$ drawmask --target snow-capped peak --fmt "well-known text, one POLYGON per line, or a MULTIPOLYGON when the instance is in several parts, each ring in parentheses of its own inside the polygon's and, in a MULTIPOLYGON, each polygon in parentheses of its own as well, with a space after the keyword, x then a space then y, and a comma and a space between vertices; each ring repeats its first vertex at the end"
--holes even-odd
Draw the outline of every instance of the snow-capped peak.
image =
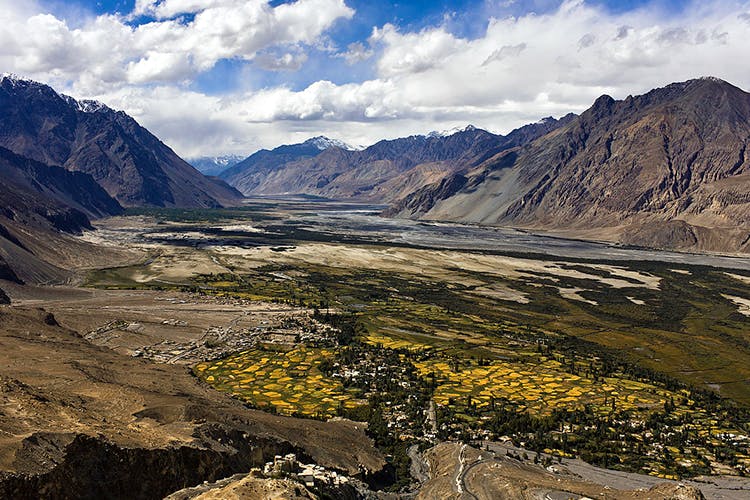
POLYGON ((206 156, 201 156, 186 158, 190 162, 196 162, 209 163, 214 165, 218 167, 227 167, 234 164, 238 163, 243 160, 246 156, 237 155, 233 154, 226 154, 222 155, 206 156))
POLYGON ((61 96, 66 102, 69 105, 76 108, 79 111, 86 113, 93 113, 104 110, 110 110, 105 104, 95 100, 78 100, 70 96, 62 94, 61 96))
POLYGON ((21 76, 14 73, 5 72, 0 74, 0 82, 9 82, 13 88, 19 87, 22 88, 34 89, 38 91, 42 91, 46 89, 55 94, 57 94, 57 92, 47 85, 21 76))
POLYGON ((305 143, 312 145, 322 151, 328 149, 332 147, 336 147, 347 150, 352 151, 359 149, 352 146, 340 140, 335 139, 331 139, 323 136, 318 136, 307 140, 305 143))
POLYGON ((698 78, 698 80, 707 81, 718 83, 725 83, 725 81, 720 78, 713 76, 702 76, 698 78))
POLYGON ((82 112, 88 113, 92 113, 103 110, 110 110, 107 106, 99 101, 91 100, 79 100, 67 95, 59 93, 47 85, 30 79, 25 78, 13 73, 6 73, 0 73, 0 81, 8 81, 14 86, 21 84, 40 90, 48 89, 52 93, 57 95, 69 105, 82 112))
POLYGON ((80 100, 82 101, 77 101, 79 110, 85 113, 93 113, 98 111, 110 109, 106 105, 98 101, 94 100, 80 100))
POLYGON ((474 126, 470 124, 464 127, 455 127, 447 130, 441 131, 433 131, 426 135, 430 138, 449 137, 458 133, 472 131, 478 129, 474 126))
POLYGON ((7 80, 14 84, 22 82, 26 82, 27 83, 32 81, 27 79, 26 79, 14 73, 4 72, 0 74, 0 81, 3 81, 7 80))
POLYGON ((222 166, 227 166, 237 163, 245 158, 244 156, 231 154, 216 156, 212 158, 215 164, 222 166))
POLYGON ((550 116, 542 118, 538 122, 537 120, 537 124, 544 124, 549 123, 554 121, 556 120, 552 117, 550 116))

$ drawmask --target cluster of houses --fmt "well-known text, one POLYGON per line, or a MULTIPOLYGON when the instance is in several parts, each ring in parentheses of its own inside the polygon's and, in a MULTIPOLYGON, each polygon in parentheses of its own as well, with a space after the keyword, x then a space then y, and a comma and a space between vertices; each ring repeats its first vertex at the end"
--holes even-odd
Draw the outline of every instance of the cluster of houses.
POLYGON ((272 462, 267 462, 263 468, 263 473, 268 476, 275 477, 287 477, 296 479, 308 488, 324 489, 331 487, 337 487, 349 483, 349 478, 334 471, 330 471, 321 466, 314 464, 303 464, 298 461, 295 454, 288 454, 284 456, 276 455, 272 462))

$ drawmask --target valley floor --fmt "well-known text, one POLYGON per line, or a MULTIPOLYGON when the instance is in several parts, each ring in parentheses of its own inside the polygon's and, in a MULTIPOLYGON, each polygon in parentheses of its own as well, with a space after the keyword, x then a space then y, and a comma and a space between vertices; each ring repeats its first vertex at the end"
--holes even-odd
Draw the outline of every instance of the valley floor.
MULTIPOLYGON (((273 433, 276 450, 294 449, 321 465, 364 478, 357 463, 376 473, 388 457, 389 480, 367 479, 396 492, 416 487, 409 471, 416 446, 425 451, 432 471, 420 494, 428 499, 431 486, 469 498, 502 495, 512 498, 516 490, 461 491, 455 477, 441 484, 434 459, 453 442, 493 443, 499 462, 463 469, 459 475, 508 479, 510 470, 529 470, 512 480, 521 484, 568 479, 553 471, 558 463, 577 475, 563 491, 574 493, 574 483, 597 475, 573 457, 620 472, 605 481, 612 489, 633 490, 672 478, 750 474, 750 319, 744 306, 750 299, 750 264, 744 259, 645 252, 496 231, 472 248, 478 229, 374 219, 354 207, 264 202, 239 209, 206 211, 148 210, 98 222, 99 230, 83 236, 87 242, 124 249, 141 258, 118 267, 79 271, 75 287, 3 286, 14 301, 5 313, 7 349, 24 349, 32 363, 25 367, 16 362, 0 375, 7 383, 2 418, 24 422, 24 429, 10 430, 2 456, 5 471, 21 470, 16 456, 35 432, 51 430, 30 418, 31 407, 48 407, 51 416, 58 405, 87 408, 119 391, 128 403, 116 410, 104 404, 99 417, 111 423, 99 429, 113 442, 133 445, 116 432, 151 430, 156 441, 139 446, 174 446, 178 441, 205 448, 220 446, 195 437, 205 425, 237 426, 252 435, 279 426, 273 433), (68 382, 70 401, 37 402, 51 389, 39 381, 46 368, 68 382), (46 367, 42 352, 33 346, 48 342, 71 355, 46 367), (23 319, 50 323, 30 345, 23 338, 23 319), (349 442, 333 444, 330 433, 351 432, 349 442), (101 371, 100 365, 123 365, 122 376, 101 371), (107 387, 107 395, 85 388, 92 381, 107 387), (224 418, 202 407, 232 408, 224 418), (306 424, 309 438, 301 440, 292 433, 306 424), (179 387, 159 384, 160 376, 179 381, 179 387)), ((73 435, 100 428, 65 410, 55 426, 73 435)), ((721 488, 747 488, 747 480, 730 478, 718 488, 694 482, 708 498, 731 498, 721 488)), ((651 491, 652 498, 668 498, 667 489, 651 491)), ((588 483, 577 494, 590 496, 595 488, 588 483)), ((252 460, 258 466, 269 458, 266 453, 252 460)), ((65 461, 55 454, 48 463, 65 461)))

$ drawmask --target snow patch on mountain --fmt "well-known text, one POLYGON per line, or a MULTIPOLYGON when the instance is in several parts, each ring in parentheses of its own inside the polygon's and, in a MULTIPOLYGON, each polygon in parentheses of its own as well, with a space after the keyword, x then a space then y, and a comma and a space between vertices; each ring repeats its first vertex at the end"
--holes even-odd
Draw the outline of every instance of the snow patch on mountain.
POLYGON ((14 85, 21 83, 31 83, 32 81, 22 77, 14 73, 4 72, 0 74, 0 81, 7 81, 14 85))
POLYGON ((347 143, 337 139, 331 139, 324 136, 318 136, 307 140, 304 144, 309 144, 314 146, 322 151, 333 147, 337 147, 345 150, 354 151, 363 149, 365 148, 361 147, 353 146, 347 143))
POLYGON ((245 156, 230 154, 209 156, 188 158, 186 161, 194 167, 206 175, 217 175, 223 171, 235 165, 245 159, 245 156))
POLYGON ((227 167, 237 163, 245 158, 239 155, 222 155, 220 156, 205 157, 202 159, 213 162, 215 165, 227 167))
POLYGON ((93 113, 101 111, 106 111, 111 109, 99 101, 93 100, 80 100, 80 101, 70 98, 76 105, 78 110, 85 113, 93 113))
POLYGON ((64 94, 60 94, 50 87, 46 85, 20 76, 13 73, 0 73, 0 82, 7 82, 15 87, 20 85, 29 86, 33 88, 43 89, 47 89, 51 92, 57 95, 69 105, 84 113, 94 113, 100 111, 111 110, 104 104, 95 100, 78 100, 70 96, 64 94))
POLYGON ((470 124, 464 127, 455 127, 447 130, 441 131, 433 131, 426 135, 426 137, 431 138, 435 138, 448 137, 459 133, 472 131, 478 128, 470 124))

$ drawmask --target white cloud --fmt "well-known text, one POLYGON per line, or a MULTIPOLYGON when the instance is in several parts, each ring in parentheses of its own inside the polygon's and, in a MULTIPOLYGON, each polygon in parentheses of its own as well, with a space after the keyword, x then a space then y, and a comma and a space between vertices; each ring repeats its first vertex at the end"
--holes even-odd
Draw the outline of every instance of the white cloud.
POLYGON ((199 12, 207 9, 229 5, 233 3, 231 0, 137 0, 133 14, 135 16, 140 15, 151 16, 157 19, 165 19, 172 18, 180 14, 187 14, 199 12))
POLYGON ((150 51, 142 58, 136 62, 129 62, 127 69, 128 82, 136 84, 145 83, 155 81, 178 81, 187 77, 192 73, 192 63, 189 54, 177 52, 154 52, 150 51))
MULTIPOLYGON (((80 91, 95 91, 105 84, 112 85, 181 81, 211 69, 221 59, 253 60, 259 52, 276 47, 297 47, 301 44, 313 45, 337 20, 351 18, 355 12, 341 0, 302 0, 273 7, 265 0, 173 0, 137 2, 135 13, 152 15, 157 20, 132 27, 120 16, 106 15, 84 20, 82 27, 71 28, 66 21, 44 13, 31 14, 28 9, 11 0, 0 0, 0 20, 3 26, 0 41, 6 42, 0 50, 0 63, 5 68, 43 80, 72 81, 80 91), (193 18, 173 17, 185 13, 194 14, 193 18)), ((298 66, 304 58, 298 55, 291 61, 282 56, 281 61, 289 67, 298 66)))
POLYGON ((359 84, 337 85, 321 81, 297 92, 281 89, 268 90, 248 97, 254 109, 246 115, 249 121, 297 120, 394 121, 414 120, 425 124, 416 131, 440 128, 440 124, 460 120, 504 131, 548 114, 558 115, 585 109, 602 93, 623 97, 672 82, 707 74, 716 75, 750 89, 750 77, 742 66, 731 62, 741 60, 750 31, 738 7, 718 1, 693 5, 679 16, 665 17, 660 11, 647 8, 624 14, 613 14, 580 1, 568 1, 549 14, 491 19, 484 36, 471 40, 458 37, 441 27, 414 32, 403 32, 391 24, 374 30, 369 42, 381 46, 377 67, 377 79, 359 84))
POLYGON ((481 65, 484 66, 491 63, 495 61, 501 61, 509 57, 515 57, 519 56, 522 51, 526 49, 526 43, 520 43, 516 45, 506 45, 494 51, 481 65))
POLYGON ((465 50, 469 42, 451 35, 444 27, 426 30, 416 33, 401 34, 394 25, 387 24, 381 29, 375 29, 370 39, 374 43, 382 43, 385 48, 378 62, 378 70, 382 76, 391 77, 403 74, 420 73, 441 66, 449 64, 450 57, 465 50))
POLYGON ((298 71, 308 59, 307 55, 303 52, 298 52, 294 53, 288 52, 281 55, 277 55, 270 53, 259 54, 254 60, 255 64, 262 69, 270 71, 298 71))
POLYGON ((347 51, 336 55, 338 57, 343 57, 348 65, 353 65, 371 58, 374 54, 374 52, 371 48, 367 48, 362 42, 352 42, 347 47, 347 51))

